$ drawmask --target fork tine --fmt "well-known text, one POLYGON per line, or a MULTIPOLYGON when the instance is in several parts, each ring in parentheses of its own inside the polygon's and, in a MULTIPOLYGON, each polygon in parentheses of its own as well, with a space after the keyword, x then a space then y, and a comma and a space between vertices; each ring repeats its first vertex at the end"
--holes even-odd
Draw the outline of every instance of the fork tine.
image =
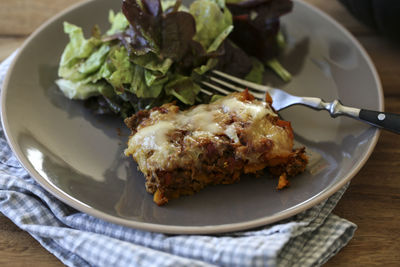
POLYGON ((202 81, 202 85, 203 84, 209 87, 210 88, 214 89, 214 90, 223 94, 226 95, 230 94, 231 92, 217 86, 208 82, 204 81, 202 81))
MULTIPOLYGON (((237 86, 219 79, 214 77, 208 77, 210 80, 215 82, 226 87, 236 91, 241 92, 245 90, 247 88, 237 86)), ((264 95, 263 93, 255 92, 251 90, 253 88, 249 88, 249 90, 256 98, 260 99, 264 99, 264 95)))
POLYGON ((210 80, 215 82, 219 84, 234 90, 240 92, 244 90, 245 90, 245 88, 236 86, 232 84, 226 82, 217 78, 213 77, 208 77, 210 80))
POLYGON ((268 92, 269 87, 251 82, 243 80, 225 73, 221 72, 217 70, 213 70, 212 73, 217 75, 219 76, 235 82, 246 87, 250 89, 253 89, 262 92, 268 92))
POLYGON ((200 91, 201 92, 209 96, 212 96, 213 94, 213 93, 203 88, 201 88, 200 91))

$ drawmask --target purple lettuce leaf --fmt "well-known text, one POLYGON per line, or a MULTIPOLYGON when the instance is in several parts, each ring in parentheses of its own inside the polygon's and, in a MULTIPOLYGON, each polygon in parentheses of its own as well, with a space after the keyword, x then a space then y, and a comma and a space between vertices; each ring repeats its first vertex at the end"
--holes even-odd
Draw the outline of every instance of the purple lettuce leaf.
POLYGON ((258 58, 264 62, 276 56, 279 52, 279 48, 276 39, 280 26, 279 17, 291 11, 293 4, 291 0, 249 0, 237 3, 228 3, 227 6, 233 15, 234 30, 229 37, 233 42, 244 50, 248 54, 258 58))

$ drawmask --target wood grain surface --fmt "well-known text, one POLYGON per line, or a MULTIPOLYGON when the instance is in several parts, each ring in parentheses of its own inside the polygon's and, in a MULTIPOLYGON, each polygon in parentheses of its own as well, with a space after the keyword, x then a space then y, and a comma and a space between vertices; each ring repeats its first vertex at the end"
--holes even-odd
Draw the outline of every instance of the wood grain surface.
MULTIPOLYGON (((366 164, 354 178, 349 188, 333 212, 359 226, 351 242, 325 265, 327 266, 366 266, 373 265, 400 266, 400 136, 387 132, 382 133, 375 150, 366 164)), ((384 88, 386 111, 400 113, 400 44, 392 43, 374 32, 357 21, 335 0, 305 0, 326 12, 343 25, 358 39, 368 52, 376 66, 384 88)), ((20 46, 27 36, 46 20, 56 13, 81 0, 0 0, 0 61, 4 59, 13 51, 20 46)), ((0 266, 62 266, 61 262, 46 250, 27 233, 21 230, 7 218, 0 214, 0 266)))

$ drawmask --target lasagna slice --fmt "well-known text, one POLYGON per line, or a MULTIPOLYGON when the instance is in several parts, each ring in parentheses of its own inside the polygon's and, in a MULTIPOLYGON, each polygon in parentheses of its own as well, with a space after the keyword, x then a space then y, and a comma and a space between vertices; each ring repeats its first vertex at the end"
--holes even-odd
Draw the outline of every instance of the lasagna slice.
POLYGON ((185 195, 193 194, 208 185, 223 184, 229 184, 237 182, 242 174, 259 172, 266 168, 274 175, 279 177, 278 188, 282 188, 288 185, 287 177, 292 176, 304 171, 307 161, 304 148, 293 149, 293 132, 289 122, 281 120, 270 105, 271 101, 267 102, 255 100, 249 92, 245 91, 240 93, 234 93, 209 104, 203 104, 181 112, 178 106, 172 103, 166 104, 149 110, 141 111, 126 119, 125 123, 132 131, 125 154, 133 157, 146 178, 146 190, 153 195, 153 201, 159 205, 167 203, 170 199, 185 195))

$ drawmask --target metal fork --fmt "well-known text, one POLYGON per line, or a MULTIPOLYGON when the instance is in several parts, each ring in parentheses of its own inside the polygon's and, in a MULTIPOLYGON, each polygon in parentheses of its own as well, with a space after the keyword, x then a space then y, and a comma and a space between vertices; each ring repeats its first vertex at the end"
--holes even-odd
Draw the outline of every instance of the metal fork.
POLYGON ((258 99, 264 101, 266 92, 271 96, 273 101, 272 106, 277 112, 293 105, 303 105, 318 110, 327 110, 333 118, 340 116, 347 116, 390 131, 400 134, 400 115, 391 113, 375 111, 350 107, 342 105, 338 99, 331 102, 326 102, 319 98, 313 97, 305 97, 295 96, 279 89, 246 81, 216 70, 212 70, 206 77, 206 80, 201 81, 202 87, 201 92, 210 96, 214 94, 213 91, 226 95, 232 93, 232 90, 240 92, 247 89, 258 99))

